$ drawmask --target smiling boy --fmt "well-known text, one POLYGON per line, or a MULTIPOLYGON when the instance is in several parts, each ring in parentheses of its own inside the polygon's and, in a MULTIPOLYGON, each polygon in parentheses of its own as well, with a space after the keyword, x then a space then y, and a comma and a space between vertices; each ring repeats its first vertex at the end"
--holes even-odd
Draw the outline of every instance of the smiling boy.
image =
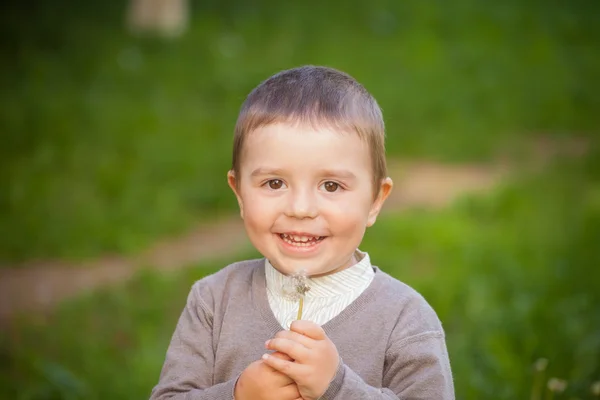
POLYGON ((435 312, 417 292, 371 264, 369 255, 358 250, 367 227, 373 225, 392 188, 392 182, 386 173, 383 118, 375 100, 359 83, 346 74, 331 68, 307 66, 281 72, 266 80, 251 92, 241 109, 235 132, 232 170, 228 174, 228 182, 236 196, 247 233, 252 243, 265 258, 235 263, 195 283, 171 341, 158 385, 153 390, 151 399, 313 400, 318 399, 454 399, 454 389, 443 329, 435 312), (308 276, 302 320, 295 321, 299 305, 286 288, 300 270, 308 276))

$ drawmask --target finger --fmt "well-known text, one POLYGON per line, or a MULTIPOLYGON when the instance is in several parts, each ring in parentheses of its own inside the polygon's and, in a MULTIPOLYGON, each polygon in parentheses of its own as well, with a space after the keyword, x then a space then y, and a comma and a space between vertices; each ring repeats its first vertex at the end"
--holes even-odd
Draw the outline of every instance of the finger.
POLYGON ((306 336, 315 340, 322 340, 327 338, 327 337, 323 329, 318 325, 310 321, 302 320, 297 320, 292 322, 290 329, 292 331, 306 336))
MULTIPOLYGON (((309 354, 310 350, 306 347, 292 340, 283 338, 275 338, 266 342, 266 347, 270 350, 274 350, 286 354, 294 360, 301 363, 305 362, 309 354)), ((280 360, 282 358, 276 357, 280 360)))
MULTIPOLYGON (((262 360, 258 360, 264 369, 263 374, 261 379, 266 385, 268 381, 270 385, 274 385, 274 387, 283 387, 290 384, 295 382, 291 378, 284 374, 276 370, 270 366, 262 360)), ((276 352, 270 355, 277 357, 281 359, 294 361, 292 359, 283 353, 276 352)))
POLYGON ((281 359, 289 361, 293 361, 293 359, 286 354, 281 352, 276 351, 272 353, 271 352, 271 356, 277 357, 281 359))
POLYGON ((290 378, 294 380, 300 375, 304 366, 295 362, 280 359, 280 358, 270 356, 269 354, 264 354, 262 357, 263 362, 267 365, 276 370, 284 374, 290 378))
POLYGON ((301 334, 293 331, 283 330, 275 334, 275 338, 282 338, 291 340, 303 345, 308 348, 313 348, 315 344, 315 341, 307 336, 301 334))

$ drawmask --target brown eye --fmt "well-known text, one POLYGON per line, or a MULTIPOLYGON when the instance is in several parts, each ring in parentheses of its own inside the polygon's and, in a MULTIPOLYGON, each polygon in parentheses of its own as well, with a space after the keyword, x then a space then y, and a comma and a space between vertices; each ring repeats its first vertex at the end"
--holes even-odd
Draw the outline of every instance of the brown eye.
POLYGON ((340 185, 334 182, 329 181, 324 183, 324 189, 328 192, 334 192, 338 190, 339 186, 340 185))
POLYGON ((273 180, 268 181, 268 184, 271 189, 276 190, 280 189, 283 187, 283 183, 282 180, 277 179, 273 179, 273 180))

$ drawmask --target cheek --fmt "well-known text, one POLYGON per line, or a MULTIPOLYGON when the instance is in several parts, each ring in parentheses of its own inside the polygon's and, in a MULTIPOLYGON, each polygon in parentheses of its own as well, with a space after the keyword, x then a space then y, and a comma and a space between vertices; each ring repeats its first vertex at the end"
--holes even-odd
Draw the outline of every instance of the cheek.
POLYGON ((269 227, 273 221, 273 207, 269 207, 269 203, 260 199, 250 195, 250 196, 243 196, 244 212, 244 219, 245 223, 253 228, 269 227))
POLYGON ((332 231, 338 231, 338 234, 346 236, 352 236, 364 231, 367 221, 371 203, 370 198, 363 198, 363 196, 349 196, 343 201, 338 201, 327 207, 327 211, 324 215, 328 222, 332 231))

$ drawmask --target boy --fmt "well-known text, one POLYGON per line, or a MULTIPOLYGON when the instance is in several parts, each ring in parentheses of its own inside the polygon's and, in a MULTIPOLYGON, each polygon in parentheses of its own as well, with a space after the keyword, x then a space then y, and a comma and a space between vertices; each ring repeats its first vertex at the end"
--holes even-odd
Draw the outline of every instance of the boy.
POLYGON ((357 250, 367 227, 372 226, 393 186, 386 174, 383 118, 375 99, 352 77, 330 68, 308 66, 284 71, 269 78, 251 92, 242 107, 235 130, 232 170, 228 174, 228 181, 237 198, 242 219, 251 242, 265 258, 235 263, 195 283, 169 346, 159 383, 152 392, 152 399, 312 400, 319 399, 454 399, 454 389, 442 326, 433 310, 417 292, 370 264, 369 255, 357 250), (299 293, 294 294, 294 284, 300 282, 299 293), (296 277, 302 270, 306 278, 296 277))

